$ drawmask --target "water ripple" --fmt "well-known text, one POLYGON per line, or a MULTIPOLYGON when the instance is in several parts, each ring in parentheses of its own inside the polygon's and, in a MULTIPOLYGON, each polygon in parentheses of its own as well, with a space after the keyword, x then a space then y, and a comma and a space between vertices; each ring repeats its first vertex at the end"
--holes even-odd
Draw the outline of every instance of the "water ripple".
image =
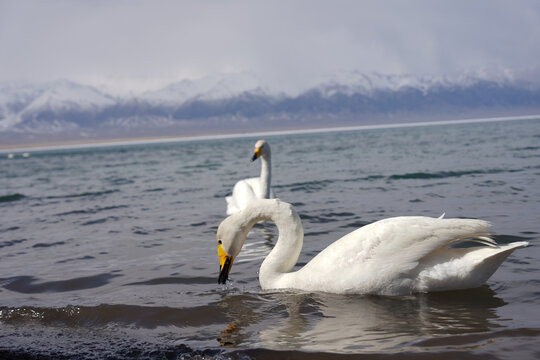
POLYGON ((62 324, 69 326, 104 326, 112 323, 121 324, 129 324, 144 328, 155 328, 159 326, 188 326, 206 325, 214 323, 222 323, 227 320, 222 310, 215 306, 195 306, 183 311, 177 308, 163 307, 154 307, 130 305, 109 305, 105 304, 93 307, 77 306, 69 306, 58 308, 20 307, 0 307, 0 319, 5 322, 22 324, 27 321, 33 321, 38 320, 45 325, 62 324))
POLYGON ((112 278, 123 276, 116 274, 105 273, 91 276, 74 278, 65 280, 44 282, 39 282, 38 278, 31 276, 21 276, 4 279, 0 279, 0 281, 6 283, 3 287, 8 290, 20 293, 29 294, 52 292, 64 292, 82 290, 95 288, 103 286, 109 283, 112 278))
POLYGON ((90 197, 94 197, 106 195, 120 191, 116 189, 114 190, 109 190, 94 192, 87 192, 74 194, 60 195, 55 195, 44 197, 47 199, 62 199, 71 198, 90 197))
POLYGON ((0 233, 2 233, 10 231, 14 231, 20 229, 18 226, 14 226, 4 229, 0 229, 0 233))
POLYGON ((145 281, 137 282, 126 284, 126 286, 133 285, 157 285, 178 284, 186 284, 190 285, 197 284, 216 284, 216 277, 204 277, 198 276, 200 277, 165 277, 157 278, 145 281))
POLYGON ((56 214, 56 216, 78 215, 91 214, 95 214, 103 211, 114 210, 124 208, 128 208, 128 206, 126 205, 115 205, 117 206, 98 207, 89 209, 79 210, 75 210, 56 214))
POLYGON ((299 182, 286 185, 277 185, 273 187, 277 189, 279 188, 290 189, 291 192, 304 191, 307 193, 314 191, 323 189, 330 184, 331 184, 335 181, 327 179, 325 180, 318 180, 303 182, 299 182))
POLYGON ((110 220, 115 221, 117 221, 119 218, 115 216, 111 216, 103 218, 87 221, 81 224, 83 226, 93 225, 97 224, 101 224, 106 222, 110 220))
POLYGON ((67 243, 63 241, 56 241, 58 242, 48 243, 38 243, 32 246, 34 248, 44 248, 51 247, 59 245, 63 245, 67 243))
POLYGON ((17 239, 13 240, 8 240, 0 242, 0 248, 8 247, 11 246, 27 241, 27 239, 17 239))
POLYGON ((26 196, 22 194, 18 193, 14 193, 16 194, 12 194, 1 196, 0 197, 0 203, 17 201, 25 198, 26 196))
POLYGON ((429 172, 419 172, 400 174, 396 174, 389 176, 389 180, 397 180, 420 179, 437 179, 458 177, 474 175, 497 174, 501 173, 514 172, 518 172, 523 170, 509 169, 493 169, 489 170, 475 170, 453 171, 429 172))

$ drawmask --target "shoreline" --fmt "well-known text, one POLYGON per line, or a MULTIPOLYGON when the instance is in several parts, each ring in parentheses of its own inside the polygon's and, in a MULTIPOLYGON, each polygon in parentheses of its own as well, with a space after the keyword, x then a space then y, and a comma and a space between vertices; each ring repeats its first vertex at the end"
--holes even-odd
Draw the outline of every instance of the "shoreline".
POLYGON ((346 126, 304 129, 280 130, 257 131, 246 133, 238 133, 188 136, 135 138, 131 139, 118 139, 58 141, 49 143, 18 145, 12 145, 0 146, 0 154, 11 153, 34 152, 77 149, 139 145, 209 140, 218 139, 228 139, 252 137, 273 136, 297 134, 306 134, 332 132, 355 131, 396 128, 428 126, 436 126, 458 124, 465 124, 506 121, 533 120, 537 119, 540 120, 540 114, 534 115, 512 116, 481 118, 432 121, 400 123, 361 125, 346 126))

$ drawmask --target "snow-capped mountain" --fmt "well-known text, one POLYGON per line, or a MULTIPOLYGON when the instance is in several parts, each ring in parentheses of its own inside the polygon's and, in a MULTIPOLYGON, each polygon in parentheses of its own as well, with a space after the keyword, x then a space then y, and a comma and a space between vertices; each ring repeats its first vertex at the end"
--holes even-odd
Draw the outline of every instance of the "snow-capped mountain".
POLYGON ((63 80, 52 83, 41 92, 24 110, 27 112, 48 110, 54 112, 71 111, 75 110, 82 111, 90 111, 113 105, 115 104, 116 100, 110 96, 99 91, 92 87, 79 84, 63 80))
POLYGON ((468 114, 506 115, 513 112, 540 113, 540 86, 522 83, 506 78, 491 80, 482 77, 465 75, 456 78, 373 74, 367 75, 360 72, 341 72, 318 79, 310 86, 294 94, 287 94, 277 89, 271 89, 255 74, 234 74, 210 76, 197 80, 184 80, 167 85, 160 89, 135 95, 114 97, 95 87, 63 80, 39 85, 26 85, 0 84, 0 140, 9 136, 32 134, 47 136, 52 134, 76 137, 83 133, 87 136, 96 137, 106 134, 111 136, 162 135, 239 130, 245 131, 284 127, 350 125, 365 121, 380 121, 433 116, 454 118, 468 114))
MULTIPOLYGON (((26 85, 20 86, 5 86, 0 88, 0 132, 23 126, 28 131, 33 131, 32 126, 24 126, 30 124, 36 125, 41 122, 44 126, 48 122, 62 120, 68 113, 71 117, 92 113, 98 113, 103 109, 114 106, 118 100, 92 87, 62 80, 43 85, 35 86, 26 85)), ((37 126, 40 130, 42 126, 37 126)))
POLYGON ((175 105, 181 104, 189 100, 219 100, 233 97, 244 92, 257 92, 262 91, 263 83, 256 75, 249 73, 243 73, 239 74, 221 74, 213 76, 209 76, 196 80, 191 80, 187 79, 172 83, 158 90, 145 92, 135 98, 139 101, 145 101, 158 105, 162 104, 175 105))

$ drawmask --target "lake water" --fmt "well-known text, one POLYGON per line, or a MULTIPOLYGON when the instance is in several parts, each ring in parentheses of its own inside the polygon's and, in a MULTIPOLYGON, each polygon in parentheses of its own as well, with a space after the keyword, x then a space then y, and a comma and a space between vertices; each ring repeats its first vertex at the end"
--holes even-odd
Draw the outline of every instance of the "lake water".
POLYGON ((214 233, 225 215, 226 199, 238 179, 259 175, 260 163, 250 161, 256 137, 249 137, 79 149, 31 152, 28 157, 0 155, 0 358, 80 359, 197 358, 238 359, 318 359, 379 358, 418 359, 435 357, 439 359, 474 358, 529 359, 540 357, 540 119, 532 120, 425 126, 304 134, 271 135, 265 138, 272 146, 273 186, 278 197, 293 204, 301 216, 306 233, 300 266, 337 238, 363 225, 391 216, 414 215, 481 218, 491 222, 498 242, 526 240, 532 245, 511 255, 484 287, 472 290, 393 297, 262 291, 258 283, 258 267, 277 239, 276 229, 269 222, 255 226, 234 266, 227 286, 217 285, 219 268, 214 233))

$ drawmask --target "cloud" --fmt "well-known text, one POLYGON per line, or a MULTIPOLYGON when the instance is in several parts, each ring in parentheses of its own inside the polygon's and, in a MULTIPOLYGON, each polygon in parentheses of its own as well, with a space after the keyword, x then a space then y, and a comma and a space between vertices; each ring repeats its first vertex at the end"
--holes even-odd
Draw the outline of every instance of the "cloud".
POLYGON ((215 73, 250 72, 261 74, 270 86, 291 89, 306 86, 320 76, 340 70, 397 74, 423 74, 450 75, 481 70, 493 73, 526 74, 540 79, 537 61, 540 54, 540 43, 536 39, 540 31, 540 4, 535 1, 406 1, 271 1, 132 1, 0 0, 0 80, 42 81, 61 78, 106 85, 120 89, 151 88, 184 78, 195 78, 215 73))

